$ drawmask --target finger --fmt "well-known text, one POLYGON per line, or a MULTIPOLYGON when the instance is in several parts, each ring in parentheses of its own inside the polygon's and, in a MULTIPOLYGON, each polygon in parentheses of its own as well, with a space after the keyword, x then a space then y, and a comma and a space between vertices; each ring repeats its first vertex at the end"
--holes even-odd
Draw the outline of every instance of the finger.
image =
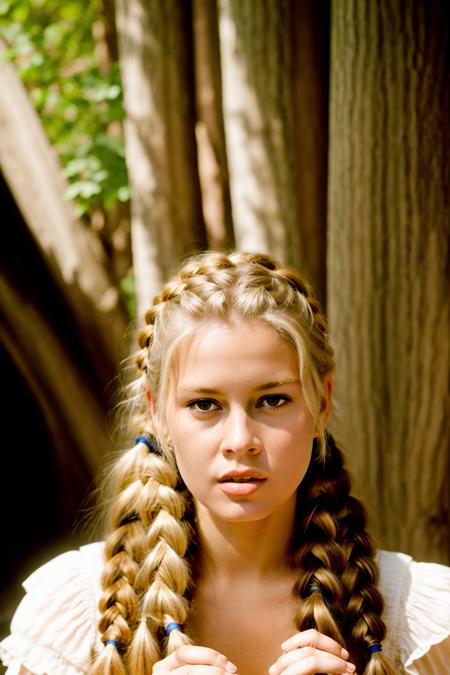
POLYGON ((310 629, 305 631, 301 631, 282 643, 281 648, 284 652, 309 646, 335 655, 345 660, 349 659, 349 652, 334 640, 314 629, 310 629))
POLYGON ((216 667, 229 673, 236 673, 237 667, 232 663, 222 654, 210 648, 198 646, 183 645, 164 659, 156 664, 153 669, 155 673, 160 673, 164 671, 172 671, 185 665, 202 665, 216 667))
POLYGON ((324 673, 340 675, 353 675, 356 669, 355 665, 333 655, 328 652, 324 652, 307 647, 283 655, 269 670, 270 675, 313 675, 316 673, 324 673))

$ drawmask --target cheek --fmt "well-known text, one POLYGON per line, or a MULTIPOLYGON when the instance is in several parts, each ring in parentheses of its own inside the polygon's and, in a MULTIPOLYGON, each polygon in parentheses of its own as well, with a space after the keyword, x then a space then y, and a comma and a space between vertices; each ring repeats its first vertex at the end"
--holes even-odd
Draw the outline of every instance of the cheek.
POLYGON ((207 459, 202 451, 202 445, 197 435, 193 434, 191 429, 186 429, 182 423, 174 425, 172 430, 171 437, 174 450, 175 460, 177 464, 179 472, 188 488, 193 483, 197 483, 204 478, 207 466, 207 459))
POLYGON ((303 479, 311 460, 313 445, 313 423, 308 423, 307 427, 298 428, 290 437, 289 442, 283 444, 282 452, 275 454, 273 468, 280 478, 280 482, 283 482, 291 487, 294 485, 298 486, 303 479))
POLYGON ((289 457, 286 457, 284 463, 283 461, 284 473, 287 475, 291 474, 297 476, 305 472, 309 465, 311 459, 313 443, 312 444, 312 438, 309 443, 301 446, 297 445, 293 447, 289 457))
POLYGON ((198 460, 195 452, 191 448, 181 447, 178 443, 174 448, 175 459, 181 474, 188 474, 195 475, 201 473, 201 465, 198 460))
POLYGON ((168 435, 172 444, 175 449, 175 453, 178 461, 178 456, 179 454, 181 459, 185 453, 186 454, 189 441, 192 437, 192 429, 190 429, 184 414, 178 411, 178 412, 172 415, 167 421, 167 429, 168 435))
POLYGON ((175 450, 175 457, 179 473, 185 485, 194 498, 201 500, 207 488, 208 484, 206 473, 206 466, 204 461, 200 462, 197 457, 175 450))

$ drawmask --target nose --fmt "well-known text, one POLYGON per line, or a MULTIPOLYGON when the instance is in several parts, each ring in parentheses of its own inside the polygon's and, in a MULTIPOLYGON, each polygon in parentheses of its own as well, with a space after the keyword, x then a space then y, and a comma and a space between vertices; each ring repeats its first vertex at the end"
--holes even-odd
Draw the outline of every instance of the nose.
POLYGON ((242 456, 246 454, 256 455, 262 450, 262 444, 256 428, 255 421, 249 416, 245 410, 240 409, 231 412, 226 418, 222 443, 222 452, 226 455, 231 455, 242 456))

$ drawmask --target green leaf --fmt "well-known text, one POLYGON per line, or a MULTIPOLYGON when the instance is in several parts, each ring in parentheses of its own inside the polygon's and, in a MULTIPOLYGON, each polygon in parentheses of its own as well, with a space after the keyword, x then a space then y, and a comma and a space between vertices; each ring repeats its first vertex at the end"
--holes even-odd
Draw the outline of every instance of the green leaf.
POLYGON ((75 201, 79 213, 83 214, 100 202, 112 207, 117 200, 127 201, 129 197, 123 134, 117 134, 118 124, 124 117, 123 99, 119 65, 115 63, 106 75, 100 74, 95 59, 95 47, 92 30, 93 23, 101 18, 101 0, 0 0, 1 34, 6 43, 6 56, 12 61, 29 92, 31 100, 39 113, 47 134, 59 155, 66 177, 70 184, 66 194, 75 201))
POLYGON ((0 3, 0 15, 2 15, 2 16, 8 13, 10 10, 11 3, 6 0, 1 0, 0 3))
POLYGON ((130 200, 131 196, 130 189, 128 185, 126 186, 121 186, 117 192, 117 196, 119 201, 124 202, 126 202, 130 200))
POLYGON ((71 184, 66 190, 64 194, 64 197, 69 200, 74 199, 78 197, 82 197, 84 199, 88 199, 94 195, 98 195, 101 191, 100 186, 96 183, 92 181, 78 181, 71 184))

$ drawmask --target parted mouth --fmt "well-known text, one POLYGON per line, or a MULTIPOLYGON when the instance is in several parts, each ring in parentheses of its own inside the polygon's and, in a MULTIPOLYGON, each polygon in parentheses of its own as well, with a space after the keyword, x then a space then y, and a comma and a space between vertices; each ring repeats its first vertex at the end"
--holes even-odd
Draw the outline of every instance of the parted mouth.
POLYGON ((228 472, 220 477, 219 480, 220 483, 228 482, 243 483, 254 482, 258 482, 266 480, 267 476, 261 472, 252 469, 248 469, 243 471, 236 470, 228 472))

